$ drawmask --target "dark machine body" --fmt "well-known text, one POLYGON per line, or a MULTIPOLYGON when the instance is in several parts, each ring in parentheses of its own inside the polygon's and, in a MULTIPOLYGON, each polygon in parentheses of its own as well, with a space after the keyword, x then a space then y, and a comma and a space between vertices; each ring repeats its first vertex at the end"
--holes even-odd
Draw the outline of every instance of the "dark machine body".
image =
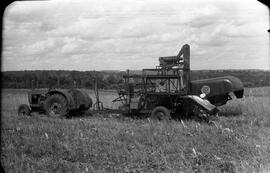
POLYGON ((50 116, 67 116, 69 113, 79 111, 84 111, 89 109, 92 105, 92 101, 91 99, 85 91, 77 89, 51 89, 47 90, 35 89, 28 93, 28 96, 29 106, 25 104, 21 105, 20 106, 18 110, 18 114, 25 114, 29 115, 32 112, 38 112, 42 113, 43 112, 50 116))
POLYGON ((206 94, 206 98, 213 104, 217 106, 220 106, 226 104, 231 98, 229 94, 232 93, 237 97, 235 98, 241 98, 243 97, 243 93, 244 91, 242 82, 237 78, 232 76, 223 76, 225 77, 211 78, 212 79, 195 80, 190 82, 190 87, 189 94, 194 95, 199 95, 202 93, 202 89, 205 85, 209 87, 209 93, 206 94))

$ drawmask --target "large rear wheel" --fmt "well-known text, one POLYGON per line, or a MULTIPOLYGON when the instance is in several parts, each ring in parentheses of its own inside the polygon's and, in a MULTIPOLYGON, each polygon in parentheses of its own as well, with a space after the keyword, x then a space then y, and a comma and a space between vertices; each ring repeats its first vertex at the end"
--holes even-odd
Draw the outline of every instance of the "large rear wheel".
POLYGON ((162 106, 158 106, 154 108, 151 113, 151 117, 154 119, 161 120, 167 120, 171 119, 171 115, 170 112, 166 107, 162 106))
POLYGON ((52 117, 56 117, 61 118, 67 116, 68 110, 68 104, 66 99, 63 95, 59 94, 54 94, 50 96, 44 101, 44 108, 48 116, 52 117))

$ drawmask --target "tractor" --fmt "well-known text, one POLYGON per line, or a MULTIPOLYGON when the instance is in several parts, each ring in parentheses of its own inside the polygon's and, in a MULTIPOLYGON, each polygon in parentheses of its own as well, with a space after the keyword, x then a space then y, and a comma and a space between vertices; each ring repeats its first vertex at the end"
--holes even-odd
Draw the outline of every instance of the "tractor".
POLYGON ((66 117, 71 114, 75 112, 88 110, 92 105, 92 101, 91 99, 85 91, 77 89, 73 88, 75 89, 50 89, 43 91, 45 90, 34 89, 29 92, 28 95, 29 106, 26 104, 21 104, 18 108, 18 115, 29 115, 33 112, 44 113, 51 117, 66 117))
POLYGON ((152 69, 143 69, 140 74, 131 74, 129 69, 123 77, 123 81, 118 90, 119 97, 112 101, 115 102, 121 102, 122 104, 119 109, 128 114, 135 114, 146 113, 157 119, 165 119, 175 117, 179 117, 194 115, 204 118, 217 113, 218 111, 217 107, 226 104, 226 102, 232 99, 231 96, 232 92, 237 98, 242 98, 244 90, 242 82, 238 78, 230 76, 190 81, 190 46, 186 44, 181 49, 177 56, 159 57, 159 65, 152 69))

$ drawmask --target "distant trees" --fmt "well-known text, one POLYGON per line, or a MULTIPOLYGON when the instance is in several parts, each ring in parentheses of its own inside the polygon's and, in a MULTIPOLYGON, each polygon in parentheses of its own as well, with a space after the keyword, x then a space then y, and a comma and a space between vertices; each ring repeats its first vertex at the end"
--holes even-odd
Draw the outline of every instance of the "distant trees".
MULTIPOLYGON (((118 82, 122 77, 125 72, 121 71, 83 71, 66 71, 62 70, 54 71, 42 71, 39 70, 35 71, 14 71, 2 72, 2 88, 31 88, 33 84, 34 87, 45 88, 69 88, 74 87, 75 83, 76 87, 93 89, 96 78, 98 83, 99 88, 110 89, 117 88, 118 82)), ((270 71, 256 70, 200 70, 198 71, 191 71, 191 78, 192 80, 216 77, 230 75, 240 78, 246 87, 270 86, 270 71)), ((134 71, 134 73, 138 73, 138 71, 134 71)))
POLYGON ((81 88, 94 88, 94 84, 97 77, 98 86, 101 88, 114 88, 113 85, 116 84, 121 72, 105 72, 87 71, 83 72, 79 71, 66 71, 60 70, 58 71, 14 71, 2 72, 2 88, 31 88, 33 84, 34 87, 45 88, 70 88, 75 86, 81 88))

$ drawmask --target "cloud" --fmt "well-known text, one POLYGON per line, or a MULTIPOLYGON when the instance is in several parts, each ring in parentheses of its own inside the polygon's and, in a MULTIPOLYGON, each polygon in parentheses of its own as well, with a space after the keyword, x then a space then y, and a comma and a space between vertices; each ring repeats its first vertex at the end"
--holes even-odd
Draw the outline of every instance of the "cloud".
POLYGON ((66 54, 75 54, 79 52, 75 51, 79 48, 79 45, 75 42, 70 42, 70 41, 64 45, 61 49, 61 53, 66 54))
POLYGON ((48 38, 47 40, 43 40, 35 43, 31 45, 24 45, 22 48, 26 54, 31 55, 39 54, 43 54, 48 52, 55 47, 55 43, 54 39, 48 38))
POLYGON ((157 58, 163 56, 176 55, 184 43, 191 44, 192 68, 221 68, 236 67, 240 68, 259 67, 265 68, 265 62, 253 61, 255 64, 242 66, 244 63, 237 57, 244 57, 250 60, 254 57, 264 57, 264 61, 269 57, 265 45, 270 44, 264 40, 268 36, 262 28, 268 28, 268 11, 252 1, 239 1, 209 0, 185 1, 173 0, 169 1, 163 0, 117 0, 113 1, 105 0, 99 0, 85 1, 81 0, 71 1, 52 0, 54 1, 30 2, 15 2, 5 13, 3 43, 4 48, 3 55, 3 66, 5 70, 20 69, 65 69, 88 70, 95 69, 103 70, 104 68, 119 69, 135 68, 140 69, 145 67, 149 68, 153 67, 158 63, 157 58), (20 64, 15 64, 18 57, 24 62, 20 64), (245 53, 248 46, 249 54, 245 53))
POLYGON ((240 25, 236 25, 233 23, 228 23, 224 24, 222 32, 223 34, 224 35, 228 37, 249 37, 260 36, 264 35, 266 30, 267 30, 267 23, 259 21, 256 21, 252 23, 248 23, 240 25))

